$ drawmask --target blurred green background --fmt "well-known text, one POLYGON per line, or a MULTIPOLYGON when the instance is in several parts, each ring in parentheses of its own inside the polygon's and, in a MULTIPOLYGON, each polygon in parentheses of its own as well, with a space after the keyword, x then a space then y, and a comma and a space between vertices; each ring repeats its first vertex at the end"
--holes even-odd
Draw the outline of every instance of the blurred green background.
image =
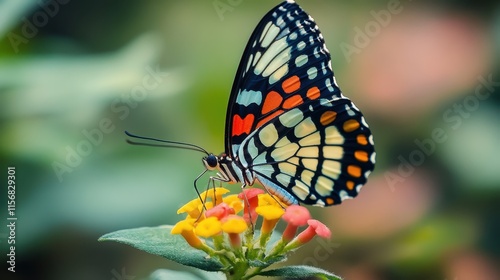
MULTIPOLYGON (((175 213, 178 207, 195 196, 192 181, 202 171, 201 154, 183 150, 132 146, 125 143, 124 129, 142 135, 198 144, 217 154, 223 150, 225 116, 228 97, 238 63, 249 36, 261 17, 280 1, 126 1, 68 0, 38 1, 0 1, 0 88, 1 222, 7 224, 7 166, 16 166, 16 273, 7 272, 8 227, 0 227, 2 279, 146 279, 155 269, 166 268, 183 271, 188 269, 123 245, 97 242, 99 235, 119 229, 175 223, 179 218, 175 213)), ((313 208, 314 216, 328 224, 334 233, 330 242, 313 241, 290 258, 289 263, 316 265, 351 280, 410 279, 485 280, 500 279, 500 104, 499 89, 500 5, 495 1, 394 1, 320 1, 306 0, 298 2, 317 22, 325 38, 339 85, 363 112, 374 133, 377 153, 376 170, 358 197, 339 206, 323 209, 313 208)))

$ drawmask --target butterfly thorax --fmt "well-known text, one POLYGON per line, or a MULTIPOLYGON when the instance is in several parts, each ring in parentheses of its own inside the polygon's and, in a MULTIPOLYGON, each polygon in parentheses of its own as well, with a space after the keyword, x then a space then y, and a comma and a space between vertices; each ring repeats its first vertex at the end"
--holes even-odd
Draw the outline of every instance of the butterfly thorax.
POLYGON ((225 153, 222 154, 216 157, 214 154, 210 154, 202 159, 205 166, 208 170, 217 170, 218 172, 216 176, 212 177, 215 180, 228 183, 237 183, 239 182, 244 183, 245 186, 250 186, 254 184, 256 178, 254 173, 248 169, 238 164, 238 161, 233 159, 225 153))

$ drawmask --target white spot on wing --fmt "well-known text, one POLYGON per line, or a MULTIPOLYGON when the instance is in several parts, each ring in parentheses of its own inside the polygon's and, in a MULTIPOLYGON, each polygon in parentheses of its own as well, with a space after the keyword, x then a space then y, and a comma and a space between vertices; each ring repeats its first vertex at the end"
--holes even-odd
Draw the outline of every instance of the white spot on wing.
MULTIPOLYGON (((271 153, 271 157, 275 160, 278 161, 284 161, 290 158, 295 155, 295 154, 299 148, 298 144, 294 143, 289 143, 291 144, 287 145, 274 149, 271 153)), ((295 172, 296 171, 292 172, 295 173, 295 172)))
POLYGON ((316 78, 317 74, 317 69, 316 67, 312 67, 307 70, 308 78, 311 80, 316 78))
POLYGON ((297 138, 302 138, 312 133, 316 132, 317 129, 316 126, 309 116, 307 119, 305 119, 295 126, 294 133, 297 138))
POLYGON ((261 36, 259 40, 259 42, 263 42, 262 41, 264 37, 268 31, 270 27, 272 24, 272 22, 268 22, 264 28, 262 32, 261 36))
POLYGON ((304 116, 303 115, 302 111, 297 108, 295 108, 285 113, 280 115, 278 118, 282 125, 286 127, 291 128, 295 126, 300 122, 302 121, 304 116))
POLYGON ((325 129, 326 138, 325 136, 325 143, 329 145, 341 145, 343 144, 345 140, 343 136, 339 133, 338 129, 334 126, 330 126, 325 129))
POLYGON ((306 55, 302 55, 298 56, 295 60, 295 63, 297 67, 300 67, 304 65, 308 62, 308 56, 306 55))
POLYGON ((265 70, 269 75, 283 65, 283 62, 288 61, 290 56, 291 46, 290 48, 286 41, 286 37, 283 38, 272 43, 272 44, 264 53, 255 67, 254 72, 256 75, 260 75, 265 70), (266 69, 268 68, 274 68, 272 69, 266 69), (288 47, 287 51, 285 49, 288 47), (274 70, 270 73, 268 72, 274 70))
POLYGON ((254 139, 253 137, 248 141, 247 146, 247 151, 251 157, 252 158, 253 158, 257 157, 258 153, 258 150, 256 146, 255 145, 254 139))
POLYGON ((309 193, 309 187, 299 181, 295 181, 296 185, 293 187, 292 188, 293 193, 301 200, 305 200, 307 196, 309 193))
POLYGON ((318 160, 314 158, 306 158, 308 159, 303 159, 302 162, 303 166, 309 170, 311 170, 308 172, 311 172, 317 170, 318 166, 318 160))
POLYGON ((343 190, 339 192, 340 199, 343 201, 347 199, 352 199, 352 197, 348 195, 348 193, 344 190, 343 190))
POLYGON ((262 40, 261 46, 264 48, 267 48, 280 32, 280 28, 275 25, 271 23, 269 29, 262 40))
POLYGON ((259 60, 261 56, 261 52, 256 52, 255 55, 255 57, 253 61, 252 66, 255 66, 256 64, 259 60))
POLYGON ((236 103, 237 103, 244 106, 248 106, 253 103, 257 104, 255 105, 260 105, 262 102, 262 95, 260 91, 246 90, 242 90, 237 96, 236 103))
POLYGON ((328 159, 342 159, 343 155, 344 152, 342 147, 340 146, 324 146, 323 149, 323 156, 328 159))
POLYGON ((263 145, 267 147, 269 147, 276 143, 278 139, 278 133, 274 125, 271 124, 266 126, 259 132, 259 138, 263 145))
POLYGON ((340 162, 335 161, 331 160, 326 160, 323 162, 322 169, 322 174, 336 180, 339 176, 341 172, 341 166, 340 162))
POLYGON ((297 43, 297 46, 298 50, 303 50, 306 45, 303 41, 299 41, 301 42, 297 43))
POLYGON ((345 104, 345 109, 349 116, 355 116, 356 114, 350 107, 348 104, 345 104))
POLYGON ((303 138, 299 141, 299 143, 301 147, 312 146, 319 146, 321 143, 321 136, 319 132, 316 132, 303 138))
POLYGON ((330 179, 326 177, 322 176, 319 176, 316 182, 315 189, 318 194, 322 196, 329 196, 333 190, 333 188, 334 182, 330 179))
POLYGON ((269 84, 271 85, 282 79, 288 72, 288 64, 284 64, 284 65, 274 72, 269 78, 269 84))
POLYGON ((325 80, 325 84, 327 88, 331 93, 332 91, 333 93, 334 89, 331 84, 330 78, 328 78, 325 80))

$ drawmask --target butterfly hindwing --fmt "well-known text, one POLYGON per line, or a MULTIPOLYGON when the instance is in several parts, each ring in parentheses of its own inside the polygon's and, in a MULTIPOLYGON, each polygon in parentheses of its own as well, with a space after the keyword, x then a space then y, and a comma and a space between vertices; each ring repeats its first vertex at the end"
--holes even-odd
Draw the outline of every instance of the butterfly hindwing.
POLYGON ((362 115, 349 99, 333 97, 329 99, 321 98, 318 102, 308 105, 301 105, 284 113, 274 120, 255 130, 241 145, 238 156, 243 166, 256 173, 256 178, 269 190, 291 203, 301 202, 312 205, 323 206, 338 204, 346 199, 355 197, 373 169, 375 155, 371 133, 362 115))
POLYGON ((235 156, 239 146, 252 131, 287 111, 303 104, 319 98, 335 95, 340 95, 340 91, 336 84, 331 66, 331 60, 322 35, 313 19, 292 1, 285 1, 265 15, 256 28, 247 45, 238 69, 230 97, 226 121, 226 151, 235 156))

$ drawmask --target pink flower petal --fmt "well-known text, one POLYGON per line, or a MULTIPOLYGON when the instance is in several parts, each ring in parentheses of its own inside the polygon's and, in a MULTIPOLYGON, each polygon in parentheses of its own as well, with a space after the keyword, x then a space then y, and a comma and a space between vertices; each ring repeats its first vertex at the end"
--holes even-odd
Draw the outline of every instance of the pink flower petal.
POLYGON ((327 239, 331 237, 331 232, 329 228, 324 224, 319 221, 314 219, 311 219, 307 221, 307 224, 314 229, 317 235, 323 238, 327 238, 327 239))
POLYGON ((295 226, 301 226, 306 225, 308 221, 311 217, 309 211, 305 207, 298 205, 291 205, 285 209, 285 213, 282 217, 286 222, 295 226))

